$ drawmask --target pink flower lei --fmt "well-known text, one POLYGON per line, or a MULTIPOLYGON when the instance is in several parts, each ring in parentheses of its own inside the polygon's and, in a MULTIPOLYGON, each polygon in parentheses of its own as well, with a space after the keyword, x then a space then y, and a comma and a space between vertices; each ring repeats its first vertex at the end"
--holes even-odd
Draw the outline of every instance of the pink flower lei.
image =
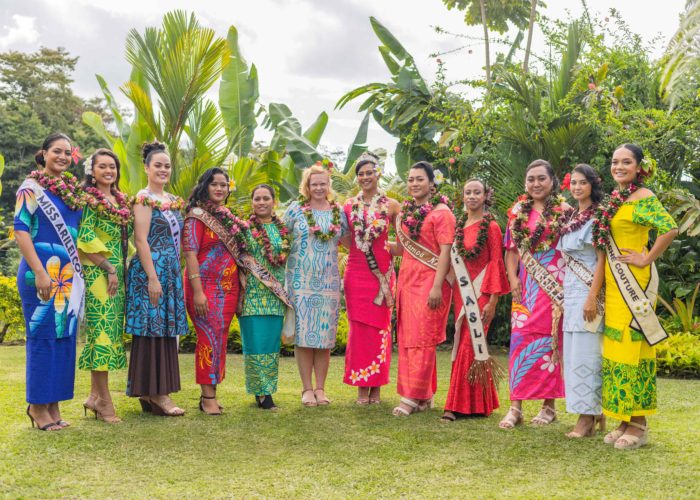
POLYGON ((57 196, 73 211, 83 208, 85 201, 85 193, 78 183, 76 177, 68 172, 64 172, 58 177, 49 176, 40 170, 34 170, 26 177, 36 181, 41 187, 57 196))
POLYGON ((114 195, 116 204, 112 204, 107 198, 103 192, 93 186, 89 186, 84 189, 87 194, 86 203, 97 212, 103 214, 110 220, 121 226, 125 226, 134 218, 130 209, 131 200, 124 193, 117 191, 114 195))
POLYGON ((196 206, 210 213, 216 219, 233 235, 237 245, 242 252, 247 251, 247 243, 245 239, 245 230, 249 229, 249 225, 247 221, 241 219, 231 212, 231 210, 225 206, 216 204, 210 200, 207 200, 202 202, 198 202, 196 206))
POLYGON ((364 208, 364 203, 362 199, 362 193, 358 194, 352 201, 351 210, 351 222, 353 229, 356 245, 361 252, 366 253, 370 250, 375 239, 381 235, 388 227, 389 223, 388 211, 389 207, 388 199, 384 193, 379 192, 373 196, 365 213, 364 208))
POLYGON ((180 211, 184 206, 184 200, 178 197, 174 200, 170 201, 161 201, 148 196, 147 194, 140 194, 134 199, 133 204, 139 204, 162 211, 170 210, 173 211, 180 211))
POLYGON ((436 205, 443 203, 452 209, 452 202, 444 195, 437 193, 425 204, 418 206, 412 198, 404 201, 401 216, 401 222, 409 228, 409 237, 415 241, 418 240, 423 223, 428 214, 433 210, 436 205))
POLYGON ((272 216, 272 222, 276 227, 282 241, 279 253, 274 252, 267 229, 254 213, 249 218, 249 226, 251 235, 262 249, 266 259, 273 267, 283 266, 286 262, 291 246, 291 239, 288 229, 280 219, 274 213, 272 216))

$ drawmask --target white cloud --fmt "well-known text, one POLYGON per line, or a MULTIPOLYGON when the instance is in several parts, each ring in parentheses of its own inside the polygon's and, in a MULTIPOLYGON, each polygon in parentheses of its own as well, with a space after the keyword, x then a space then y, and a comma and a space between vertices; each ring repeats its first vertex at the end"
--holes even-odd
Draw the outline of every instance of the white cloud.
POLYGON ((4 33, 0 38, 0 49, 4 50, 18 43, 33 43, 38 40, 39 34, 35 27, 35 18, 16 14, 11 17, 15 25, 5 25, 1 28, 4 33))

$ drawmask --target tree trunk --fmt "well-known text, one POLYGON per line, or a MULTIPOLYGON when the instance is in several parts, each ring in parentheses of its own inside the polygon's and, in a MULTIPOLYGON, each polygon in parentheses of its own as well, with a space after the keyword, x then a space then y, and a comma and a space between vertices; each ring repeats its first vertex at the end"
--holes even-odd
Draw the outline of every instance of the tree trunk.
POLYGON ((487 89, 491 89, 491 70, 490 59, 489 38, 485 4, 485 0, 479 0, 481 13, 482 23, 484 31, 484 37, 485 47, 486 75, 487 89))
POLYGON ((523 65, 523 69, 524 73, 528 73, 529 59, 531 49, 531 45, 535 22, 537 5, 537 0, 531 0, 531 10, 529 24, 527 41, 524 59, 523 65))

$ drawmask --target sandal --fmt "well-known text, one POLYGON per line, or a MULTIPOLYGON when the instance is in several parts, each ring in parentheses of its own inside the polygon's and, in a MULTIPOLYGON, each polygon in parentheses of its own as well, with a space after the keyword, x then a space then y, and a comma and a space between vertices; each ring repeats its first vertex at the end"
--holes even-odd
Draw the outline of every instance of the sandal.
POLYGON ((216 398, 215 396, 209 397, 201 395, 200 394, 199 407, 200 411, 206 414, 207 415, 214 416, 218 416, 222 415, 221 408, 217 403, 217 407, 219 408, 219 412, 209 412, 204 409, 203 404, 203 399, 211 400, 215 400, 216 398))
POLYGON ((158 396, 149 400, 152 407, 152 413, 157 416, 176 417, 184 416, 185 412, 184 410, 176 406, 170 398, 167 395, 163 396, 158 396))
POLYGON ((322 406, 329 405, 331 402, 326 396, 323 388, 316 388, 313 392, 316 399, 317 403, 318 406, 322 406), (322 397, 320 398, 318 397, 317 392, 321 391, 322 397))
POLYGON ((318 404, 314 394, 314 391, 311 389, 307 389, 302 391, 302 395, 301 402, 303 406, 308 407, 314 407, 318 406, 318 404), (310 392, 312 397, 309 398, 305 397, 305 395, 310 392))
POLYGON ((541 426, 548 425, 556 420, 556 410, 548 405, 543 405, 541 409, 536 416, 532 419, 530 423, 534 425, 541 426))
POLYGON ((54 422, 50 422, 42 426, 39 425, 39 424, 31 414, 30 411, 31 405, 28 405, 27 408, 26 413, 30 420, 33 429, 36 423, 38 430, 43 431, 57 431, 62 430, 63 427, 58 424, 54 422))
POLYGON ((614 442, 614 448, 620 450, 631 450, 636 449, 647 444, 648 440, 648 433, 649 429, 648 426, 640 424, 636 422, 630 421, 628 423, 628 427, 634 427, 643 431, 642 436, 633 435, 626 432, 618 439, 614 442))
POLYGON ((95 418, 103 421, 110 424, 114 424, 122 422, 121 418, 119 418, 116 414, 114 406, 112 402, 104 400, 98 396, 96 399, 94 404, 95 408, 94 410, 95 418))
POLYGON ((379 404, 381 403, 380 394, 380 387, 374 387, 370 389, 369 394, 369 404, 379 404))
POLYGON ((508 430, 514 428, 514 427, 523 423, 523 416, 521 410, 513 406, 511 406, 508 411, 504 417, 499 423, 499 428, 508 430))
POLYGON ((272 395, 266 395, 258 396, 256 395, 255 397, 258 408, 265 410, 275 411, 279 409, 275 404, 273 400, 272 395))
POLYGON ((398 417, 403 416, 408 416, 415 412, 420 411, 418 410, 419 404, 411 399, 402 397, 399 401, 412 409, 410 411, 400 406, 395 407, 392 411, 393 415, 398 417))
POLYGON ((451 423, 456 421, 457 419, 456 415, 452 412, 448 411, 444 411, 446 412, 440 417, 440 421, 443 423, 451 423))
POLYGON ((368 398, 359 398, 356 400, 356 404, 360 406, 366 406, 370 404, 371 400, 368 398))
MULTIPOLYGON (((604 443, 614 445, 617 440, 624 435, 625 430, 621 429, 622 424, 619 427, 612 431, 607 434, 606 435, 603 440, 604 443)), ((622 422, 625 424, 627 424, 626 422, 622 422)), ((625 428, 626 430, 626 425, 625 428)))
POLYGON ((425 411, 429 409, 433 409, 435 407, 434 400, 434 396, 427 400, 426 400, 420 403, 419 404, 417 411, 421 411, 419 412, 425 411))
POLYGON ((573 430, 565 435, 566 437, 575 439, 580 438, 587 437, 591 437, 595 436, 596 432, 596 427, 597 425, 602 432, 605 428, 605 419, 604 415, 594 415, 589 427, 583 431, 583 433, 573 430))

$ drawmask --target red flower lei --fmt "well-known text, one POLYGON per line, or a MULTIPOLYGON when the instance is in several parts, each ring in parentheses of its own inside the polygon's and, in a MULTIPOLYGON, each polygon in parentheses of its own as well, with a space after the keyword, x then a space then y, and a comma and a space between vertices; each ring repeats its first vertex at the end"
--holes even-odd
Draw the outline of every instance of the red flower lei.
POLYGON ((434 208, 437 204, 442 203, 452 209, 452 204, 448 198, 441 194, 437 193, 425 204, 418 206, 413 198, 404 201, 401 216, 401 222, 407 226, 409 230, 409 235, 412 240, 417 241, 424 221, 427 216, 434 208))
POLYGON ((331 240, 339 233, 341 226, 340 212, 341 210, 339 204, 335 202, 330 202, 332 213, 328 233, 323 233, 320 226, 316 222, 308 200, 300 196, 299 201, 300 209, 305 217, 311 233, 318 239, 325 242, 331 240))
POLYGON ((561 205, 566 200, 561 196, 548 196, 546 200, 544 209, 537 221, 535 229, 532 235, 527 225, 530 214, 533 208, 534 201, 528 194, 524 197, 520 197, 518 202, 520 206, 519 212, 514 213, 514 217, 511 222, 511 235, 516 247, 525 251, 535 252, 548 250, 558 237, 561 229, 563 216, 564 215, 561 205), (541 240, 544 233, 549 228, 549 234, 545 240, 541 240))
POLYGON ((272 221, 275 225, 282 241, 281 247, 279 253, 275 252, 272 246, 267 229, 263 223, 259 221, 256 215, 252 214, 249 218, 249 228, 251 235, 262 248, 265 258, 273 267, 283 266, 286 262, 291 246, 291 238, 288 230, 284 223, 274 213, 272 216, 272 221))
POLYGON ((562 236, 569 233, 578 231, 579 229, 589 221, 594 214, 597 208, 597 205, 591 205, 582 212, 578 212, 576 211, 572 212, 571 216, 566 222, 562 229, 561 228, 560 235, 562 236))
POLYGON ((464 230, 468 215, 466 211, 465 211, 458 221, 457 224, 457 230, 455 234, 455 243, 457 246, 458 252, 464 261, 471 261, 477 258, 483 250, 488 239, 488 233, 490 222, 495 218, 489 213, 485 213, 482 219, 479 223, 479 228, 476 239, 476 243, 471 249, 467 250, 464 244, 464 230))
POLYGON ((388 199, 384 193, 379 192, 371 199, 366 215, 363 209, 362 193, 358 194, 352 201, 351 210, 351 222, 353 229, 356 245, 361 252, 366 253, 370 250, 375 239, 381 235, 389 225, 388 208, 388 199))
POLYGON ((621 191, 616 190, 599 205, 596 210, 595 221, 593 227, 593 242, 595 247, 599 250, 606 251, 608 245, 611 237, 611 231, 610 224, 612 219, 622 205, 629 197, 633 193, 640 188, 633 183, 621 191))
POLYGON ((248 223, 232 213, 230 209, 223 205, 216 204, 210 200, 197 202, 196 205, 207 212, 223 225, 226 230, 232 234, 239 248, 243 252, 247 250, 247 244, 245 238, 245 232, 249 227, 248 223))
POLYGON ((104 215, 113 222, 121 226, 126 226, 133 218, 130 208, 130 200, 124 193, 117 191, 114 195, 116 204, 112 204, 107 198, 103 192, 93 186, 89 186, 84 189, 87 194, 86 203, 99 213, 104 215))
POLYGON ((85 203, 85 193, 79 185, 75 176, 68 172, 64 172, 58 177, 49 176, 40 170, 34 170, 26 177, 36 181, 41 187, 59 197, 64 203, 69 208, 74 211, 82 208, 85 203))

